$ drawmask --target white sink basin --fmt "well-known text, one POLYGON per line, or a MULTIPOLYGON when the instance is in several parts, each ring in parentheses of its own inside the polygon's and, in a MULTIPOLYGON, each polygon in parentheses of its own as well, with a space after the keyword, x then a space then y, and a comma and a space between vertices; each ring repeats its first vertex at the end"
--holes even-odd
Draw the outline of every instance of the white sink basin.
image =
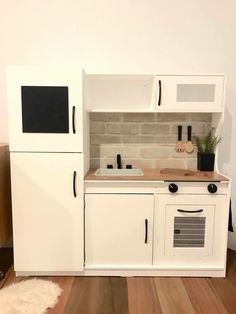
POLYGON ((100 168, 96 170, 95 175, 100 176, 143 176, 143 172, 142 169, 122 169, 102 168, 100 168))

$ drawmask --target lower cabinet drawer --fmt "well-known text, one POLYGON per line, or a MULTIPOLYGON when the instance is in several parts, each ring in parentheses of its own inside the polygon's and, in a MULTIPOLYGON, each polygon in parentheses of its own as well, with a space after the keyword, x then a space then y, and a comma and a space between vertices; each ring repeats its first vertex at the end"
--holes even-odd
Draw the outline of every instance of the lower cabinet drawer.
POLYGON ((98 267, 111 268, 148 266, 152 265, 153 227, 153 217, 154 195, 150 194, 85 194, 85 252, 86 256, 85 265, 89 267, 98 267))

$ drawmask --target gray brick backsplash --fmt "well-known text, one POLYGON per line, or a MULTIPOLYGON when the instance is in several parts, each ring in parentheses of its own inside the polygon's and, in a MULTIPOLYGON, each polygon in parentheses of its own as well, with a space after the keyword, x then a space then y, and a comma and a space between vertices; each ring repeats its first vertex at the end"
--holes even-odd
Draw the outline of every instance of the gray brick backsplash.
POLYGON ((138 124, 133 124, 129 123, 131 124, 123 124, 122 127, 122 134, 130 135, 134 135, 139 134, 140 130, 140 125, 138 124))
POLYGON ((197 165, 196 158, 196 146, 193 154, 182 153, 175 152, 175 144, 177 140, 177 125, 183 125, 183 141, 186 142, 187 138, 187 126, 192 125, 193 142, 195 143, 194 136, 202 136, 206 135, 211 126, 212 115, 208 113, 117 113, 90 113, 90 143, 91 157, 90 164, 91 168, 106 167, 108 163, 116 167, 116 156, 119 152, 122 156, 122 163, 123 167, 132 163, 133 167, 152 168, 177 168, 196 169, 197 165))
POLYGON ((99 112, 99 113, 92 112, 91 114, 90 112, 90 120, 93 121, 98 121, 111 122, 109 121, 117 122, 121 121, 123 116, 122 117, 122 113, 103 113, 99 112))
POLYGON ((156 140, 155 142, 159 144, 168 145, 172 145, 176 143, 176 136, 174 135, 163 135, 159 134, 161 135, 156 136, 156 140))
POLYGON ((161 134, 169 134, 169 125, 165 124, 162 124, 154 123, 152 124, 143 124, 141 130, 143 134, 152 134, 156 135, 161 134))
POLYGON ((187 160, 187 168, 190 169, 196 170, 197 168, 197 159, 195 158, 196 159, 190 158, 192 159, 187 160))
POLYGON ((139 133, 140 128, 139 124, 131 124, 133 123, 121 124, 123 123, 118 124, 112 123, 110 123, 106 125, 106 128, 107 134, 118 134, 131 135, 135 135, 139 133))
POLYGON ((90 168, 94 169, 99 168, 100 168, 100 158, 90 158, 90 168))
POLYGON ((161 122, 178 122, 176 121, 182 122, 186 121, 188 118, 188 114, 184 113, 158 113, 160 114, 156 114, 156 121, 161 122))
POLYGON ((155 143, 155 136, 123 136, 122 139, 123 139, 123 143, 137 144, 138 143, 142 144, 151 143, 155 143))
POLYGON ((207 123, 206 126, 206 132, 207 134, 210 130, 212 126, 211 123, 207 123))
POLYGON ((140 148, 138 146, 122 145, 112 145, 102 144, 104 145, 100 145, 100 157, 103 158, 115 158, 117 154, 122 154, 122 158, 131 158, 135 156, 139 156, 139 152, 140 148))
POLYGON ((192 120, 193 121, 208 122, 212 122, 212 114, 210 113, 192 113, 194 114, 189 114, 192 120))
POLYGON ((123 116, 123 121, 128 122, 141 122, 139 123, 146 122, 154 122, 156 114, 154 113, 124 113, 123 116))
POLYGON ((92 145, 95 144, 112 143, 121 143, 121 138, 120 136, 104 135, 91 135, 90 140, 92 145))
POLYGON ((130 164, 135 168, 156 168, 155 164, 155 160, 153 159, 135 159, 131 158, 133 159, 124 159, 123 164, 124 167, 129 164, 130 166, 130 164))
POLYGON ((98 158, 99 155, 100 157, 100 145, 91 145, 90 150, 90 154, 91 158, 98 158))
POLYGON ((105 126, 103 122, 97 122, 93 121, 95 122, 91 123, 90 132, 92 134, 104 134, 105 132, 105 126))
POLYGON ((170 158, 172 159, 157 159, 155 162, 155 168, 179 168, 186 169, 187 167, 186 161, 183 159, 176 159, 170 158))
POLYGON ((156 145, 154 146, 142 148, 140 150, 140 156, 141 158, 145 158, 150 159, 150 158, 155 159, 160 158, 164 158, 166 159, 171 157, 171 147, 167 147, 159 146, 156 145))
POLYGON ((110 123, 106 125, 106 133, 109 134, 121 134, 121 124, 114 124, 116 123, 110 124, 110 123))

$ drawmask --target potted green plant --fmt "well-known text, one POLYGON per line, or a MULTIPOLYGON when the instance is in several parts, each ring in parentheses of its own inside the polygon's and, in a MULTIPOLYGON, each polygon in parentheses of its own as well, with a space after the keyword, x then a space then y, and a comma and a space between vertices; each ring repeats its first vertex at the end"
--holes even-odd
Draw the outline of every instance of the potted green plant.
POLYGON ((196 137, 197 153, 197 169, 201 171, 213 171, 214 169, 215 155, 216 146, 221 142, 221 137, 214 135, 216 129, 212 128, 211 128, 206 137, 202 138, 196 137))

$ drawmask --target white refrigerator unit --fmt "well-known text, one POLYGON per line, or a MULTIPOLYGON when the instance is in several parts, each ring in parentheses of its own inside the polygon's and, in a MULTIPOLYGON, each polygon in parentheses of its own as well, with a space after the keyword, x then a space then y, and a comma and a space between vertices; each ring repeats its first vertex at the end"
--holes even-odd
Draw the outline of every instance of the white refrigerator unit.
POLYGON ((47 272, 75 272, 82 271, 84 263, 83 194, 84 161, 83 150, 83 112, 82 73, 81 69, 36 67, 24 67, 8 67, 7 72, 7 83, 9 127, 9 139, 11 166, 12 200, 13 210, 14 267, 17 274, 29 273, 47 274, 47 272))

